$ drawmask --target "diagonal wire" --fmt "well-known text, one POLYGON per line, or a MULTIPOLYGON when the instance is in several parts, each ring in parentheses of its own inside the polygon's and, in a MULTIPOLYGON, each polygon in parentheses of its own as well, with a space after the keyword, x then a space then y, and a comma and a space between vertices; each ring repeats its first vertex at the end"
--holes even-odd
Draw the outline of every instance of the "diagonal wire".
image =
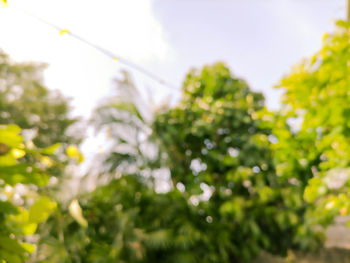
POLYGON ((156 75, 144 68, 122 57, 117 55, 110 51, 100 46, 95 44, 76 34, 66 29, 60 27, 48 21, 25 10, 15 7, 15 8, 19 10, 28 16, 58 31, 61 35, 66 34, 79 41, 93 48, 101 53, 106 56, 122 64, 143 74, 153 80, 168 88, 178 91, 180 91, 176 86, 169 83, 160 77, 156 75))

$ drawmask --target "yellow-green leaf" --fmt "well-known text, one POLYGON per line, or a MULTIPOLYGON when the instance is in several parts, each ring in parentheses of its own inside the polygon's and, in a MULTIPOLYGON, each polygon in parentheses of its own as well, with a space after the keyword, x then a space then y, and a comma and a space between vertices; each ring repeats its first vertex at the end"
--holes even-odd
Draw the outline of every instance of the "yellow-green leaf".
POLYGON ((35 250, 35 246, 32 244, 26 243, 22 243, 21 246, 25 249, 27 253, 32 254, 35 250))
POLYGON ((83 217, 82 210, 79 204, 78 199, 77 201, 76 199, 72 201, 69 207, 69 211, 71 215, 81 226, 86 227, 88 226, 88 224, 87 220, 83 217))
POLYGON ((52 212, 57 206, 57 204, 46 197, 43 197, 37 201, 30 207, 29 212, 29 222, 32 223, 40 223, 46 220, 52 212))
POLYGON ((48 147, 43 149, 41 152, 41 153, 50 155, 55 154, 55 153, 62 145, 61 143, 57 143, 55 144, 54 144, 48 147))

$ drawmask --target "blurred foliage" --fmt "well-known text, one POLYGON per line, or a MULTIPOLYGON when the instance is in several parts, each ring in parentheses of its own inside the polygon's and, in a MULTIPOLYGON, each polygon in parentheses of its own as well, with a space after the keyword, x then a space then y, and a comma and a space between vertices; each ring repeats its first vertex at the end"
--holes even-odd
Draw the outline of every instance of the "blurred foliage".
POLYGON ((251 263, 330 263, 328 262, 337 263, 350 263, 350 250, 346 249, 332 248, 323 248, 315 252, 293 252, 289 251, 288 256, 284 258, 270 255, 271 254, 263 253, 255 260, 251 263))
MULTIPOLYGON (((37 223, 45 221, 49 214, 57 205, 49 199, 58 201, 58 191, 62 186, 63 180, 67 180, 71 173, 66 169, 69 164, 82 161, 83 157, 76 145, 82 141, 82 134, 73 129, 79 118, 71 118, 71 108, 68 100, 57 91, 50 90, 43 85, 42 76, 44 65, 33 63, 18 63, 13 61, 4 53, 0 51, 0 125, 8 124, 7 128, 20 126, 22 129, 14 128, 15 135, 8 133, 2 135, 3 142, 0 146, 0 153, 11 152, 1 157, 0 163, 7 166, 0 170, 2 180, 13 187, 11 191, 12 196, 18 197, 22 191, 29 195, 29 203, 36 199, 41 199, 28 210, 29 205, 20 198, 21 206, 16 211, 16 219, 21 225, 16 227, 25 229, 23 233, 18 230, 19 235, 32 234, 37 231, 37 223), (21 147, 12 144, 10 139, 16 135, 21 147), (36 186, 21 186, 17 188, 18 184, 27 184, 36 186), (51 180, 48 186, 49 178, 46 174, 50 175, 51 180), (8 158, 15 156, 16 160, 8 158), (11 164, 15 167, 6 167, 11 164), (41 194, 47 197, 40 198, 41 194), (39 152, 37 147, 41 147, 39 152)), ((39 225, 40 234, 31 239, 31 243, 36 244, 38 239, 42 240, 41 226, 39 225)), ((17 255, 12 258, 8 258, 7 262, 17 262, 17 255)), ((6 192, 6 185, 0 189, 6 192)), ((22 261, 24 251, 20 256, 22 261)), ((60 212, 56 211, 55 215, 60 212)))
POLYGON ((235 78, 224 64, 218 63, 199 70, 193 70, 187 75, 183 87, 183 97, 175 108, 162 107, 146 117, 144 105, 137 101, 139 96, 127 74, 119 84, 119 94, 111 97, 96 110, 93 121, 99 131, 106 132, 106 149, 101 155, 101 175, 107 174, 107 180, 93 192, 82 195, 73 200, 70 206, 62 206, 60 215, 50 219, 43 230, 47 239, 42 239, 43 245, 39 247, 37 257, 48 262, 237 262, 248 261, 264 250, 277 254, 286 255, 288 249, 312 249, 318 247, 323 238, 304 221, 306 208, 302 187, 289 178, 277 176, 273 142, 276 138, 272 133, 275 115, 266 111, 261 93, 252 92, 243 80, 235 78), (159 186, 170 185, 166 190, 159 186))
POLYGON ((33 235, 37 229, 37 225, 47 219, 51 213, 56 207, 56 203, 51 201, 48 197, 40 195, 36 191, 37 187, 45 185, 48 181, 49 177, 46 172, 46 165, 44 161, 28 162, 24 163, 20 161, 27 155, 35 156, 34 160, 43 160, 50 157, 44 154, 42 150, 26 148, 23 139, 19 134, 21 129, 13 124, 6 126, 0 126, 0 220, 0 261, 10 263, 20 263, 26 261, 35 248, 33 244, 33 235))
MULTIPOLYGON (((63 177, 66 166, 71 162, 65 153, 65 149, 72 145, 79 145, 83 138, 82 134, 77 126, 79 119, 71 117, 71 108, 69 104, 69 100, 62 95, 59 91, 50 90, 43 85, 42 74, 45 65, 36 63, 20 63, 12 61, 6 54, 0 51, 0 124, 15 124, 22 128, 21 135, 26 139, 26 146, 29 148, 35 147, 46 148, 51 154, 56 153, 52 157, 55 162, 47 163, 51 175, 59 178, 63 177)), ((34 156, 26 156, 23 161, 34 162, 34 156)), ((66 179, 69 176, 65 175, 66 179)))
POLYGON ((95 110, 92 116, 91 121, 97 133, 101 133, 106 134, 106 142, 103 149, 103 154, 98 155, 97 159, 100 165, 98 171, 101 174, 111 174, 112 179, 116 171, 126 173, 140 173, 153 167, 158 165, 158 161, 160 157, 154 144, 149 139, 151 132, 151 124, 154 111, 151 104, 144 100, 135 86, 129 72, 122 71, 123 77, 115 80, 116 88, 115 92, 99 105, 95 110))
POLYGON ((205 231, 213 239, 208 249, 213 250, 218 262, 224 262, 248 260, 258 254, 261 249, 277 254, 286 254, 288 248, 314 249, 318 246, 322 237, 304 222, 305 204, 302 197, 303 189, 288 178, 278 176, 273 151, 275 136, 272 132, 272 127, 276 125, 273 114, 264 109, 264 98, 260 93, 252 92, 243 80, 234 78, 225 65, 219 63, 189 73, 184 83, 183 98, 177 107, 157 115, 154 125, 155 136, 167 156, 164 160, 170 169, 173 185, 184 187, 184 195, 189 199, 198 198, 200 205, 212 222, 205 231), (209 189, 212 193, 208 201, 201 200, 204 189, 209 189))
MULTIPOLYGON (((178 191, 174 191, 164 194, 158 194, 144 182, 144 179, 134 175, 127 175, 117 180, 113 180, 106 185, 98 188, 90 194, 80 196, 79 200, 83 213, 84 220, 88 221, 88 227, 79 226, 79 221, 67 215, 61 220, 62 228, 57 227, 58 222, 45 229, 50 232, 51 242, 47 242, 38 253, 40 258, 44 258, 49 262, 187 262, 200 261, 200 256, 191 253, 188 248, 194 246, 203 234, 197 229, 195 220, 205 225, 204 214, 199 221, 195 210, 188 206, 186 201, 178 191), (64 231, 59 234, 59 229, 64 231), (60 241, 60 234, 63 238, 60 241)), ((204 246, 201 253, 205 253, 204 246)))
POLYGON ((281 176, 294 176, 300 184, 307 185, 303 198, 309 203, 308 220, 310 224, 319 225, 326 227, 333 222, 336 215, 350 215, 350 197, 349 193, 350 179, 350 172, 349 168, 350 160, 350 93, 349 89, 350 83, 349 71, 350 67, 350 24, 339 20, 335 34, 324 34, 323 47, 313 57, 304 61, 293 69, 291 73, 282 80, 279 86, 285 90, 283 97, 283 107, 281 115, 291 126, 295 130, 291 133, 285 133, 278 136, 279 146, 276 150, 281 176), (299 180, 302 174, 303 179, 299 180))
MULTIPOLYGON (((64 98, 48 91, 41 83, 41 68, 32 64, 14 64, 4 55, 0 55, 0 123, 18 123, 25 129, 36 131, 32 143, 24 143, 17 126, 10 125, 0 128, 0 201, 0 256, 7 262, 22 262, 34 248, 24 242, 39 244, 31 262, 55 263, 142 262, 200 262, 205 263, 246 262, 256 257, 263 250, 273 254, 286 256, 291 249, 307 251, 318 249, 324 240, 323 229, 333 222, 336 215, 350 215, 349 185, 350 135, 350 78, 348 73, 350 65, 350 23, 338 22, 336 33, 324 35, 324 45, 316 55, 296 66, 290 74, 282 79, 278 86, 284 89, 281 111, 271 112, 265 107, 263 94, 252 91, 244 80, 234 77, 223 62, 190 71, 184 80, 181 99, 175 107, 163 106, 157 109, 142 99, 128 73, 124 72, 122 80, 117 80, 118 90, 96 108, 91 121, 99 135, 103 134, 105 142, 103 151, 97 155, 93 165, 99 176, 94 190, 74 197, 67 203, 55 203, 46 197, 39 195, 38 187, 46 184, 49 177, 45 174, 56 160, 50 156, 59 146, 59 142, 66 144, 65 153, 77 162, 83 161, 83 157, 76 146, 67 144, 80 141, 79 137, 69 137, 67 130, 76 120, 69 117, 69 106, 64 98), (35 233, 39 223, 47 219, 46 223, 39 226, 40 234, 34 242, 24 236, 35 233), (34 185, 25 187, 31 196, 19 194, 18 185, 34 185), (47 148, 38 150, 35 145, 47 148)), ((286 258, 291 262, 296 259, 286 258)))
POLYGON ((28 135, 29 139, 38 147, 44 148, 57 143, 63 143, 78 144, 82 139, 79 134, 69 135, 67 131, 78 119, 71 117, 70 112, 71 110, 67 98, 63 97, 60 92, 50 90, 43 85, 42 76, 42 72, 45 67, 43 64, 29 63, 19 63, 11 61, 7 55, 0 51, 0 124, 15 124, 22 128, 24 131, 28 130, 24 135, 28 135))

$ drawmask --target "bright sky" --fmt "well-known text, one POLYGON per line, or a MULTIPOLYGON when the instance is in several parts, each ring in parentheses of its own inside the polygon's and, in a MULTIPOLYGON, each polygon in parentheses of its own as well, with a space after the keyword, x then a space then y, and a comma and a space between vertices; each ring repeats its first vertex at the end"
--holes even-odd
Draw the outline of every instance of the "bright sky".
MULTIPOLYGON (((21 12, 18 8, 26 10, 61 27, 65 28, 144 67, 179 87, 187 71, 193 66, 200 66, 220 60, 225 61, 236 75, 247 80, 254 90, 263 91, 267 98, 268 105, 273 108, 278 107, 279 92, 271 88, 284 74, 288 73, 291 66, 303 58, 317 51, 321 44, 321 37, 324 32, 334 30, 334 21, 345 16, 345 0, 113 0, 8 0, 10 8, 0 10, 0 47, 14 59, 20 61, 40 61, 48 63, 49 67, 45 74, 45 81, 48 87, 61 90, 65 95, 73 97, 74 113, 88 117, 91 110, 101 98, 108 95, 112 88, 111 81, 121 68, 119 64, 109 59, 92 49, 66 35, 62 37, 53 29, 21 12)), ((167 96, 178 97, 176 93, 135 72, 140 89, 150 88, 154 97, 158 98, 167 96)))

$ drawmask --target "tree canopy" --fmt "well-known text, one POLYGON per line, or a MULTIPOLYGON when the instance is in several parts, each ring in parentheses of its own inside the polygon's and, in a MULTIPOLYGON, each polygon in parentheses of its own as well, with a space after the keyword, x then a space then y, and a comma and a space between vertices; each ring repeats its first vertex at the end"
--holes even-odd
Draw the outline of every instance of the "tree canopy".
MULTIPOLYGON (((273 151, 279 146, 276 142, 275 114, 266 110, 262 94, 251 91, 245 81, 235 77, 222 62, 204 68, 191 70, 183 83, 183 97, 176 107, 164 107, 158 110, 150 121, 146 121, 140 111, 140 105, 128 100, 120 101, 120 96, 110 99, 95 111, 94 120, 98 127, 108 133, 108 143, 113 146, 102 155, 108 169, 100 172, 109 174, 107 181, 91 193, 84 194, 78 197, 87 226, 79 227, 79 222, 65 217, 63 228, 64 241, 47 246, 40 253, 45 259, 57 262, 114 262, 240 262, 250 260, 262 250, 284 255, 288 249, 313 249, 318 247, 323 237, 306 222, 305 215, 307 206, 303 199, 304 185, 300 185, 293 180, 293 175, 279 176, 277 156, 273 151), (163 193, 156 191, 160 184, 167 182, 172 187, 163 193), (151 155, 146 149, 151 149, 155 154, 151 155), (156 181, 157 177, 162 177, 163 181, 156 181)), ((50 236, 59 239, 56 223, 47 229, 50 236)), ((129 80, 118 82, 131 93, 133 89, 129 80)), ((288 129, 287 123, 280 121, 284 128, 288 129)))
POLYGON ((308 185, 304 193, 305 200, 309 202, 310 212, 310 219, 313 224, 319 223, 326 226, 333 222, 335 215, 348 215, 350 206, 349 191, 349 144, 350 119, 349 102, 350 97, 349 86, 349 63, 350 59, 349 52, 350 48, 349 41, 350 37, 349 32, 350 24, 339 20, 335 33, 324 35, 323 46, 313 57, 304 61, 299 65, 295 67, 293 71, 280 82, 279 87, 284 89, 282 116, 294 124, 294 132, 280 141, 286 145, 279 152, 285 151, 281 167, 284 163, 283 173, 294 173, 296 177, 302 175, 309 180, 303 183, 308 185))

